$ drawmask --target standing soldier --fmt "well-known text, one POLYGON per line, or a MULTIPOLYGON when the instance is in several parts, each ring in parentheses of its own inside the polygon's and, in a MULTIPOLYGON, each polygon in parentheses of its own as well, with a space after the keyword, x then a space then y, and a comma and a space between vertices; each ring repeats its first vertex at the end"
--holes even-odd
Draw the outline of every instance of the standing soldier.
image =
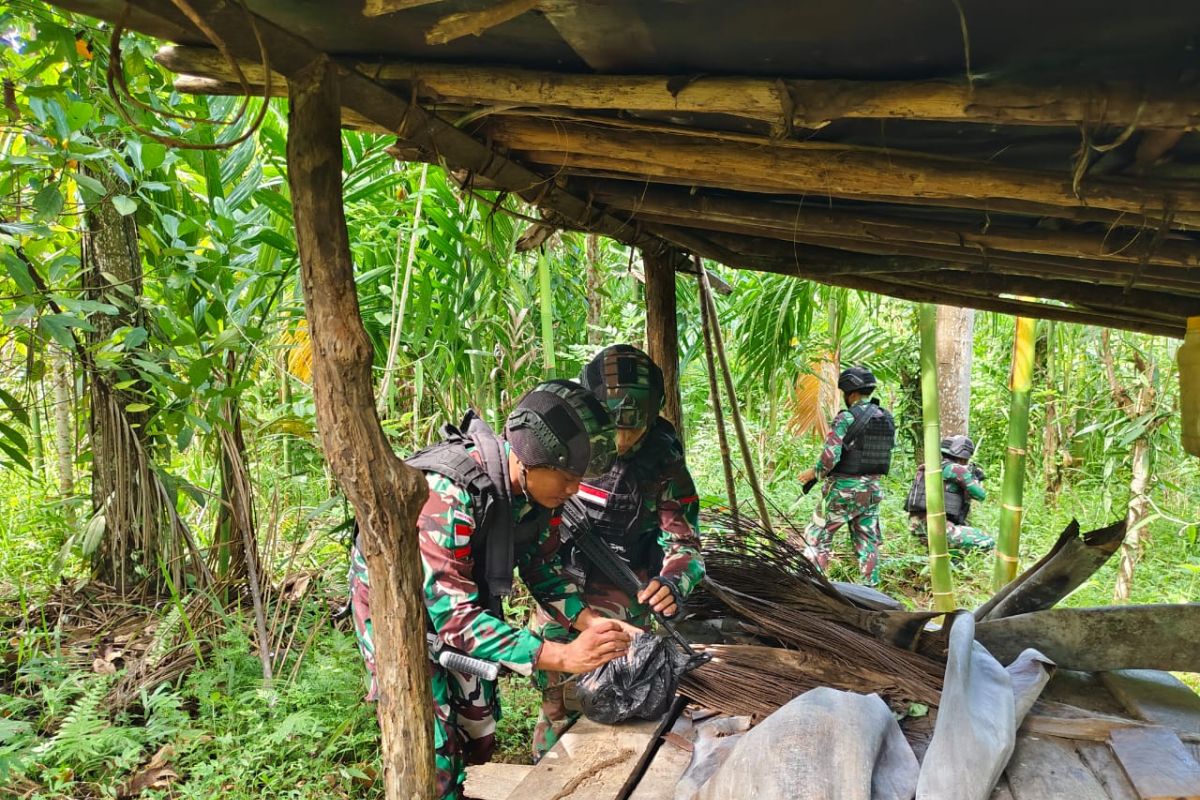
MULTIPOLYGON (((949 547, 959 551, 976 550, 987 551, 994 547, 995 539, 979 529, 966 524, 972 499, 986 500, 986 492, 982 484, 984 477, 983 469, 969 461, 976 448, 972 440, 963 434, 941 440, 944 499, 947 542, 949 547)), ((925 471, 925 465, 920 465, 905 502, 905 509, 910 515, 910 531, 924 542, 928 542, 925 471)))
MULTIPOLYGON (((683 448, 672 425, 659 415, 664 399, 663 373, 647 354, 629 345, 614 345, 599 352, 584 368, 580 380, 607 408, 617 425, 617 457, 607 474, 584 482, 577 496, 569 501, 577 513, 563 515, 564 559, 584 592, 586 602, 600 614, 641 626, 648 625, 651 609, 667 618, 677 615, 686 597, 705 575, 697 532, 699 505, 696 489, 686 466, 683 448), (570 541, 582 523, 631 567, 646 588, 634 598, 615 586, 609 576, 588 560, 570 541)), ((543 690, 543 703, 534 734, 533 751, 535 760, 544 755, 579 714, 568 711, 565 694, 572 669, 539 674, 536 681, 543 690)), ((567 641, 570 634, 543 610, 536 612, 533 628, 548 639, 567 641)))
POLYGON ((841 372, 837 386, 843 393, 846 407, 835 416, 817 465, 799 476, 806 489, 820 479, 824 479, 823 497, 806 532, 805 555, 824 571, 830 562, 834 534, 844 525, 848 525, 864 583, 875 585, 878 581, 879 548, 882 540, 879 523, 879 510, 882 499, 881 477, 888 473, 895 436, 893 416, 871 397, 876 387, 876 377, 864 367, 851 367, 841 372))
MULTIPOLYGON (((633 627, 607 619, 588 608, 577 587, 565 577, 558 554, 559 542, 554 510, 577 492, 583 475, 604 472, 611 462, 614 450, 612 420, 593 394, 572 381, 544 382, 523 397, 507 420, 504 438, 497 437, 482 420, 470 412, 460 429, 444 427, 445 440, 406 459, 408 464, 425 472, 430 492, 418 518, 417 533, 423 566, 427 626, 438 648, 447 648, 528 676, 536 669, 585 672, 625 653, 633 627), (502 598, 511 592, 514 566, 541 608, 561 626, 581 632, 570 644, 546 641, 532 632, 509 625, 503 618, 502 598)), ((439 797, 461 799, 466 764, 486 763, 492 754, 500 711, 496 682, 430 663, 439 797)), ((351 602, 358 643, 372 676, 369 700, 377 694, 366 560, 355 546, 351 560, 351 602)))

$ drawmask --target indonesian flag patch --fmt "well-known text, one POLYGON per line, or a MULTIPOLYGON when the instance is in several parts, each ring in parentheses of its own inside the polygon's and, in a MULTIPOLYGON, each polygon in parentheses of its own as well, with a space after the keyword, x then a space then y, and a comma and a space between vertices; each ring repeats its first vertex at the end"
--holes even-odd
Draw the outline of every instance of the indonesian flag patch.
POLYGON ((608 501, 609 493, 597 487, 587 484, 581 484, 578 493, 580 499, 592 505, 600 507, 605 507, 608 501))

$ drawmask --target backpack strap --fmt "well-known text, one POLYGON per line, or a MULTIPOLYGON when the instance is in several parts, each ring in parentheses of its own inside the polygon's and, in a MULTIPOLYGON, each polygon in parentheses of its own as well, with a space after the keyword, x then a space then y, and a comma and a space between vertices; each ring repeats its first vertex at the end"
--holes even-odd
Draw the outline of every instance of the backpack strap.
POLYGON ((509 462, 502 442, 482 418, 470 410, 463 422, 463 430, 479 450, 485 471, 494 489, 490 494, 492 505, 487 514, 489 523, 486 534, 486 579, 489 593, 497 604, 499 597, 511 595, 515 560, 514 546, 515 526, 513 518, 509 462))
POLYGON ((853 447, 872 419, 882 412, 877 400, 873 399, 865 408, 857 405, 849 409, 854 421, 843 438, 843 447, 853 447))

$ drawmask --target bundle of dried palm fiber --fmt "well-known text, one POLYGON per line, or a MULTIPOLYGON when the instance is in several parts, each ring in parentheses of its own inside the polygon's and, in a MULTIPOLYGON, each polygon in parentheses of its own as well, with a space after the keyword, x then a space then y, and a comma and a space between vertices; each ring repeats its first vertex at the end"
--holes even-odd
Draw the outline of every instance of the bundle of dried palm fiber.
POLYGON ((740 514, 736 521, 719 514, 712 518, 722 529, 706 534, 704 553, 707 583, 689 599, 689 608, 700 615, 723 616, 730 612, 729 597, 745 597, 807 618, 814 617, 844 628, 850 628, 906 649, 914 649, 924 634, 925 622, 937 615, 932 613, 872 610, 859 607, 843 596, 795 546, 762 530, 752 518, 740 514))
POLYGON ((802 693, 820 685, 867 694, 878 693, 897 709, 905 709, 911 701, 936 706, 940 696, 938 690, 926 684, 898 681, 893 675, 856 664, 850 664, 826 650, 812 649, 801 651, 759 646, 714 645, 704 648, 713 658, 686 675, 681 682, 680 692, 703 706, 728 714, 750 716, 759 721, 802 693))

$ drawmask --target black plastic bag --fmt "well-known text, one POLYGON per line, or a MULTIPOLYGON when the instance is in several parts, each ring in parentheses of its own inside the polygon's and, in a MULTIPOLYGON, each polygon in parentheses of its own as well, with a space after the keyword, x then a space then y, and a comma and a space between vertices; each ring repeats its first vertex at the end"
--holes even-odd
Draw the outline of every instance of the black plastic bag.
POLYGON ((627 654, 579 677, 577 684, 577 697, 584 713, 590 720, 604 724, 612 724, 634 719, 658 719, 668 710, 675 694, 680 677, 706 659, 695 657, 684 651, 673 640, 660 638, 648 632, 634 636, 627 654))

